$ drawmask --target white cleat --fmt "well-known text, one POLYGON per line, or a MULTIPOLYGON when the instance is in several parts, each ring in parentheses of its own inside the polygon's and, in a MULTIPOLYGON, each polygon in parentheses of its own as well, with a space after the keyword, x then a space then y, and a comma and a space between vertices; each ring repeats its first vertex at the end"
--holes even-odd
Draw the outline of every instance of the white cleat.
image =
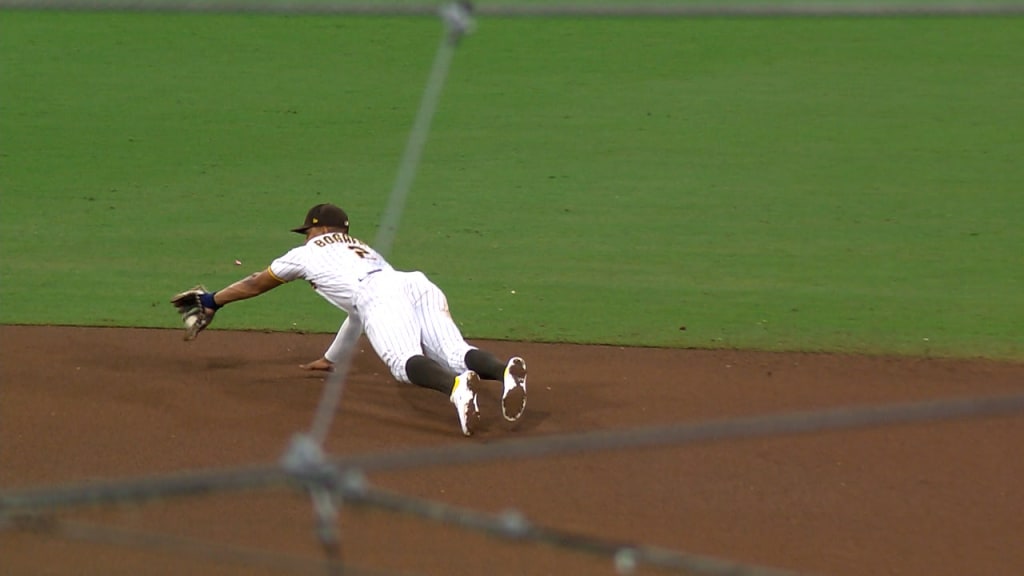
POLYGON ((454 386, 450 396, 450 401, 456 408, 463 434, 468 437, 473 434, 473 426, 479 417, 479 412, 476 389, 480 383, 480 379, 476 372, 469 370, 456 377, 454 386))
POLYGON ((525 361, 519 357, 513 357, 509 361, 504 372, 504 391, 502 399, 502 412, 505 419, 511 422, 515 422, 520 418, 525 410, 527 398, 526 391, 527 370, 525 361))

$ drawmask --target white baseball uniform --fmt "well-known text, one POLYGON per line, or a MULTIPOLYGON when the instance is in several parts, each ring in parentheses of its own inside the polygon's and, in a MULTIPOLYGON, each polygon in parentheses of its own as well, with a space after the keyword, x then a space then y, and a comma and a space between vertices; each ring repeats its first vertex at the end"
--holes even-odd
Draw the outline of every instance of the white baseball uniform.
POLYGON ((315 237, 272 262, 267 270, 271 275, 284 283, 300 278, 307 280, 322 297, 349 314, 325 356, 329 361, 336 362, 341 352, 341 343, 348 330, 364 330, 373 348, 398 381, 410 382, 404 366, 411 356, 423 354, 449 368, 456 374, 466 371, 465 354, 474 347, 467 343, 449 313, 447 300, 443 292, 421 272, 396 271, 378 252, 358 239, 341 232, 332 232, 315 237))

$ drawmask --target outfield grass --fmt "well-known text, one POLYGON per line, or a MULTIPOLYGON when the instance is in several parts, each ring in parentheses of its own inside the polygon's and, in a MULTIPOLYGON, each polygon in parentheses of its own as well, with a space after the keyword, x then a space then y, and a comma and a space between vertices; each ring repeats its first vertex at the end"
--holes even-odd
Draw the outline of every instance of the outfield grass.
MULTIPOLYGON (((459 48, 392 256, 396 266, 426 270, 449 294, 454 314, 468 336, 666 346, 836 350, 1024 358, 1024 269, 1021 254, 1024 109, 1024 19, 914 19, 910 20, 488 20, 459 48)), ((199 280, 214 289, 265 265, 300 239, 289 232, 312 203, 329 200, 347 207, 359 236, 374 238, 441 30, 431 19, 6 13, 0 43, 0 190, 0 322, 173 327, 176 320, 166 299, 199 280)), ((343 315, 297 284, 224 310, 217 327, 333 331, 343 315)))

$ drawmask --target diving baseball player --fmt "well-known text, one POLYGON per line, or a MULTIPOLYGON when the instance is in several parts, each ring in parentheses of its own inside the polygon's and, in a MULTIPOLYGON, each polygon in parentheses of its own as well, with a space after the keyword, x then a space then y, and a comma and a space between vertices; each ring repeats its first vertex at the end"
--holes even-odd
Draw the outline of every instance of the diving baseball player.
POLYGON ((218 309, 232 302, 257 296, 292 280, 305 279, 326 300, 345 311, 348 315, 332 344, 322 358, 303 366, 309 369, 330 370, 341 354, 341 344, 349 330, 364 331, 374 350, 397 380, 437 390, 447 395, 457 411, 462 432, 469 437, 479 416, 476 391, 481 379, 503 381, 502 414, 508 421, 517 421, 526 407, 526 363, 521 357, 513 357, 504 363, 491 353, 468 344, 449 314, 446 295, 421 272, 396 271, 375 249, 349 234, 349 216, 334 204, 318 204, 309 210, 303 225, 292 230, 305 236, 306 242, 273 261, 267 269, 244 278, 216 292, 208 292, 201 285, 177 295, 171 301, 182 315, 186 328, 185 340, 192 340, 209 325, 218 309))

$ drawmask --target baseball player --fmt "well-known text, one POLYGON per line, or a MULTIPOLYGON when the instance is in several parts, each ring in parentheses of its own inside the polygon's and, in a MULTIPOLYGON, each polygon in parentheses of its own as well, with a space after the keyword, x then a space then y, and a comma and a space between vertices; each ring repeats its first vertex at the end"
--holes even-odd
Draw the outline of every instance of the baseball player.
POLYGON ((305 236, 305 242, 275 260, 264 270, 242 279, 218 291, 210 292, 199 286, 175 296, 171 301, 182 314, 186 327, 186 340, 194 339, 212 320, 217 310, 229 303, 257 296, 292 280, 304 279, 325 299, 346 312, 347 316, 334 341, 321 358, 303 366, 307 369, 330 370, 341 355, 343 342, 350 331, 363 331, 377 354, 397 380, 437 390, 447 395, 456 409, 463 434, 472 435, 474 422, 479 418, 477 392, 481 379, 503 382, 502 413, 508 421, 517 421, 526 407, 526 362, 519 356, 503 361, 492 353, 468 344, 451 318, 445 294, 420 271, 397 271, 373 248, 349 234, 349 218, 342 209, 332 204, 318 204, 308 211, 303 225, 292 230, 305 236))

